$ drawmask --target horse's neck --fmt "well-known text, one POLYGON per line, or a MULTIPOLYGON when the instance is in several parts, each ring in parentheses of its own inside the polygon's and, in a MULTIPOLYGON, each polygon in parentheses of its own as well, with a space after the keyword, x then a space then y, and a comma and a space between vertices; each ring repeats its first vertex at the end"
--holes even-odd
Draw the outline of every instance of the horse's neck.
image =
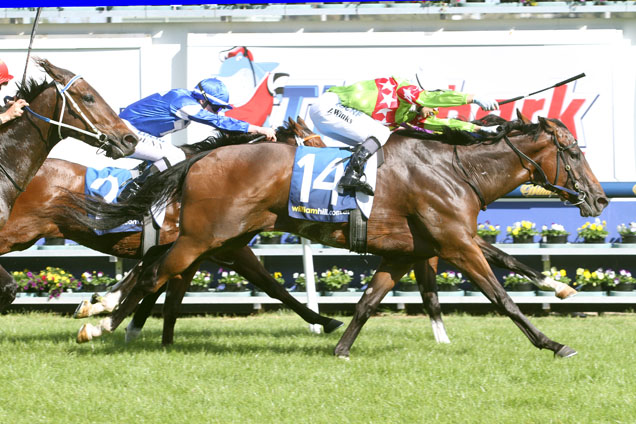
MULTIPOLYGON (((458 146, 458 155, 471 180, 481 191, 486 202, 488 204, 502 197, 530 179, 530 174, 528 170, 533 170, 526 160, 521 161, 519 157, 502 139, 500 142, 484 145, 458 146)), ((532 154, 524 144, 530 140, 531 135, 518 135, 508 138, 512 143, 532 158, 532 154)))
MULTIPOLYGON (((47 124, 25 111, 22 117, 18 118, 15 122, 0 135, 0 139, 3 145, 3 152, 2 165, 16 183, 23 189, 34 176, 45 160, 53 146, 58 142, 47 141, 51 124, 47 124)), ((31 108, 35 111, 39 103, 36 98, 32 103, 31 108)), ((37 113, 43 114, 41 111, 37 113)))

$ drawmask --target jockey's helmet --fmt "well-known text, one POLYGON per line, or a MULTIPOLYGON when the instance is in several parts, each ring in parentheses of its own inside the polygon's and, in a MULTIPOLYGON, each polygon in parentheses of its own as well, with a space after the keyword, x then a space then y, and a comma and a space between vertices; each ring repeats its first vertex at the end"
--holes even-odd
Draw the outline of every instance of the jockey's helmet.
POLYGON ((204 100, 213 105, 220 106, 227 109, 231 109, 233 107, 228 103, 229 99, 229 93, 224 83, 216 78, 209 78, 200 81, 192 92, 193 97, 199 100, 204 100))
POLYGON ((9 74, 8 68, 5 62, 1 60, 0 61, 0 84, 4 84, 4 83, 9 81, 14 78, 13 76, 9 74))

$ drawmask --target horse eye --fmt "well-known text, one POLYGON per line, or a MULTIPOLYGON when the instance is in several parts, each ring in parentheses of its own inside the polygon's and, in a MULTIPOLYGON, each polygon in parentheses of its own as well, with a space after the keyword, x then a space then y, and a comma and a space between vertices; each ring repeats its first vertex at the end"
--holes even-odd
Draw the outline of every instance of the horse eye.
POLYGON ((94 103, 95 101, 95 100, 92 94, 83 94, 82 97, 83 101, 87 103, 94 103))

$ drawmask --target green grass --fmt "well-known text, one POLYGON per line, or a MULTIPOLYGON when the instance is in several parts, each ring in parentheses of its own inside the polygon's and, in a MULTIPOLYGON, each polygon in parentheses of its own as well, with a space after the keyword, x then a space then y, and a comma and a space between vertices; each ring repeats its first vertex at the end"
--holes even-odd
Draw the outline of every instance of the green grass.
POLYGON ((0 422, 7 423, 377 423, 636 423, 636 314, 581 318, 560 317, 532 318, 533 323, 548 336, 580 351, 576 357, 554 360, 551 352, 536 350, 509 319, 500 317, 445 316, 452 345, 436 345, 426 317, 390 315, 371 318, 353 347, 350 362, 334 358, 331 353, 343 330, 330 335, 312 335, 303 321, 289 313, 272 313, 240 318, 182 318, 177 325, 175 346, 165 349, 160 344, 161 320, 150 319, 139 342, 125 346, 123 326, 116 333, 85 345, 77 345, 74 340, 80 321, 51 314, 0 315, 0 422))

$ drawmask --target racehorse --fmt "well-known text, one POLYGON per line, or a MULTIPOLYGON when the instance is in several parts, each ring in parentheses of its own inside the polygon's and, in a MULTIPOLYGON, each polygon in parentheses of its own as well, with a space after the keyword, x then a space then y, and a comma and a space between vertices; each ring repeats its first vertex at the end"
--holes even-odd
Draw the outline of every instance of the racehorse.
MULTIPOLYGON (((577 353, 572 348, 549 339, 531 324, 497 281, 475 240, 478 213, 480 209, 526 181, 551 189, 562 199, 578 206, 582 216, 598 216, 609 202, 572 135, 559 120, 539 118, 539 124, 527 124, 523 121, 503 122, 500 134, 480 141, 462 132, 470 141, 457 142, 453 132, 431 137, 417 132, 401 131, 393 134, 385 146, 385 165, 379 169, 374 207, 368 222, 368 252, 382 257, 381 263, 370 284, 358 303, 352 320, 335 348, 336 356, 348 357, 351 347, 362 327, 394 284, 419 260, 439 256, 453 265, 471 279, 490 300, 519 327, 536 348, 553 350, 555 356, 568 357, 577 353)), ((273 229, 291 232, 333 247, 349 247, 349 223, 322 223, 296 220, 289 217, 287 211, 288 191, 295 148, 279 144, 266 143, 255 146, 231 146, 213 151, 203 158, 195 157, 159 175, 126 204, 107 205, 89 200, 81 202, 81 210, 102 212, 101 219, 95 220, 72 208, 65 210, 76 219, 100 229, 114 228, 134 216, 140 216, 159 198, 181 198, 180 234, 168 252, 142 264, 139 281, 129 293, 111 292, 111 299, 118 304, 112 315, 100 321, 97 333, 114 330, 135 307, 144 295, 156 291, 169 280, 190 273, 204 255, 214 255, 242 247, 258 232, 273 229)))
MULTIPOLYGON (((54 81, 38 83, 31 79, 27 84, 19 87, 18 96, 26 100, 30 105, 23 116, 0 126, 0 228, 4 227, 16 199, 34 176, 51 150, 61 139, 71 136, 104 150, 108 157, 119 158, 132 154, 138 139, 102 98, 86 81, 67 70, 55 66, 44 59, 33 59, 54 81)), ((8 273, 0 266, 0 309, 13 301, 17 287, 8 273)))
MULTIPOLYGON (((91 228, 68 220, 64 214, 59 214, 60 206, 65 204, 65 199, 70 192, 80 195, 84 192, 86 170, 85 166, 58 159, 47 159, 22 195, 17 200, 7 225, 0 232, 0 255, 16 250, 26 249, 43 237, 71 239, 83 245, 105 253, 124 258, 142 258, 141 232, 109 233, 98 235, 91 228)), ((330 332, 341 326, 342 322, 322 316, 309 309, 280 287, 248 247, 244 247, 235 254, 209 260, 223 260, 224 265, 234 269, 245 276, 249 276, 250 281, 284 303, 310 323, 323 325, 326 332, 330 332)), ((228 144, 247 142, 255 136, 237 133, 230 136, 211 137, 199 143, 181 146, 187 156, 228 144)), ((277 130, 277 138, 284 142, 296 144, 297 140, 315 145, 317 138, 306 126, 300 125, 290 119, 287 125, 277 130)), ((178 230, 179 204, 170 204, 167 209, 166 216, 160 232, 159 244, 169 244, 177 238, 178 230)), ((178 309, 173 314, 167 313, 165 338, 172 339, 172 333, 178 309)), ((132 326, 126 337, 134 337, 135 330, 132 326)))
MULTIPOLYGON (((150 314, 159 296, 170 286, 163 312, 164 316, 164 329, 161 343, 168 344, 173 343, 174 325, 178 312, 178 306, 187 287, 175 287, 175 282, 171 282, 154 293, 145 296, 126 330, 126 339, 130 340, 138 335, 150 314)), ((438 257, 427 260, 421 260, 415 263, 414 270, 418 286, 423 302, 423 306, 430 319, 435 340, 439 343, 450 343, 442 318, 435 277, 437 270, 438 257)), ((576 293, 571 287, 542 274, 531 268, 487 242, 477 235, 475 240, 481 249, 485 257, 490 264, 526 276, 538 287, 544 290, 554 290, 557 297, 566 298, 576 293)), ((100 313, 112 312, 112 306, 97 304, 99 299, 94 299, 92 305, 85 301, 78 308, 76 318, 83 318, 100 313)), ((91 332, 83 328, 79 331, 78 341, 83 342, 92 337, 91 332)), ((320 138, 309 139, 314 147, 325 147, 320 138)), ((263 281, 267 281, 269 286, 273 284, 273 280, 268 279, 261 269, 263 281)), ((302 127, 309 131, 303 120, 299 116, 298 120, 302 127)), ((278 142, 295 143, 291 138, 283 139, 278 142)), ((135 282, 134 278, 129 278, 125 283, 131 285, 135 282)), ((189 281, 185 280, 181 283, 187 285, 189 281)), ((519 114, 519 119, 524 120, 523 116, 519 114)), ((525 123, 530 124, 526 119, 525 123)))
MULTIPOLYGON (((163 344, 173 343, 174 327, 178 313, 178 308, 190 279, 185 279, 179 284, 172 282, 144 298, 126 330, 126 340, 129 341, 137 337, 151 312, 158 298, 169 284, 170 288, 164 307, 164 329, 162 339, 163 344)), ((429 316, 436 341, 440 343, 450 343, 441 316, 441 307, 439 303, 435 278, 437 263, 437 258, 431 258, 428 262, 423 260, 415 264, 414 268, 424 307, 429 316)), ((542 289, 555 290, 557 296, 564 298, 576 292, 572 288, 541 274, 476 236, 476 241, 490 264, 527 276, 535 284, 542 289)), ((250 249, 242 248, 225 262, 235 269, 239 266, 244 270, 240 274, 247 274, 251 268, 257 271, 256 284, 268 292, 274 291, 278 285, 255 258, 250 249)), ((53 221, 49 228, 62 225, 69 227, 62 218, 56 216, 55 212, 47 213, 41 219, 33 216, 31 206, 23 207, 24 214, 12 218, 12 228, 20 229, 5 237, 15 243, 25 239, 22 228, 46 228, 46 223, 53 221)), ((297 118, 298 124, 290 119, 288 126, 295 129, 297 137, 303 137, 303 144, 319 147, 325 147, 320 137, 314 137, 301 118, 297 118)), ((82 302, 74 316, 81 318, 105 312, 111 312, 108 305, 101 305, 98 298, 94 298, 91 305, 88 301, 82 302)), ((170 235, 161 239, 173 241, 176 236, 176 228, 172 225, 167 225, 162 231, 170 231, 170 235)), ((295 145, 299 141, 293 137, 286 137, 279 131, 279 142, 295 145)), ((273 295, 293 310, 297 305, 287 303, 288 297, 273 295)), ((40 231, 39 235, 27 236, 31 243, 43 235, 40 231)), ((0 245, 0 254, 6 253, 11 247, 0 245)), ((131 275, 126 284, 134 284, 134 279, 131 275)), ((92 237, 92 232, 87 228, 83 229, 92 237)), ((80 331, 80 334, 86 334, 90 337, 90 332, 80 331)), ((33 198, 42 198, 41 193, 33 198)), ((74 193, 82 193, 78 189, 74 193)), ((196 149, 191 149, 190 155, 196 149)))

